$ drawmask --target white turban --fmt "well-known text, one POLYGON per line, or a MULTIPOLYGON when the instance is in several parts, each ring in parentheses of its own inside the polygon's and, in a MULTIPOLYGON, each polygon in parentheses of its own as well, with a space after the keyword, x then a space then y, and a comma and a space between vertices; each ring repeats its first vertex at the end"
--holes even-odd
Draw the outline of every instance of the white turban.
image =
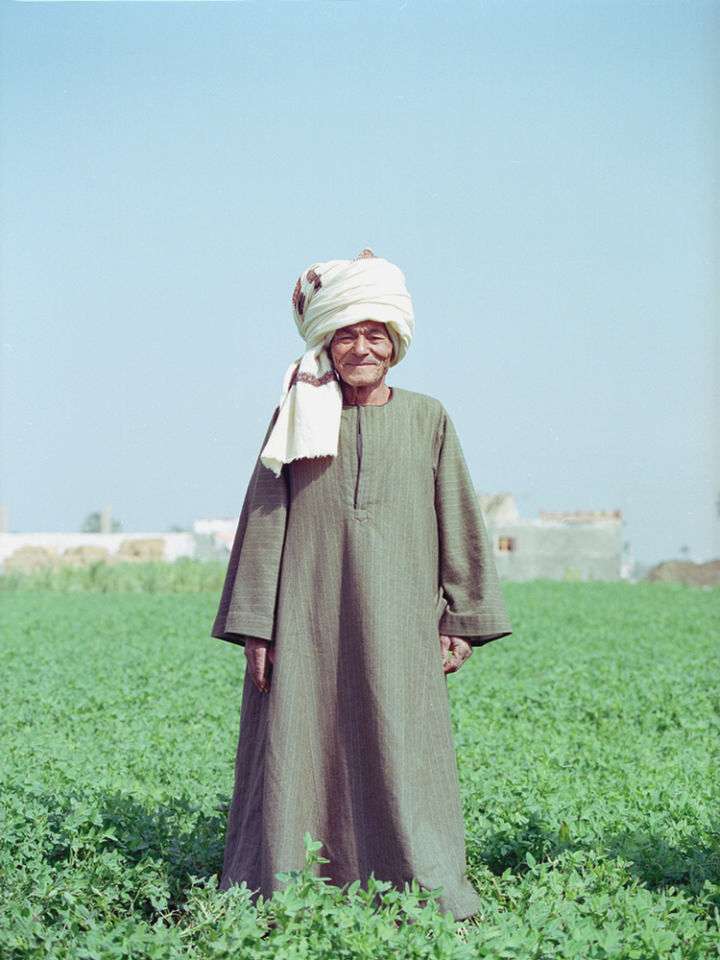
POLYGON ((371 320, 385 324, 394 347, 392 366, 405 356, 412 337, 414 322, 411 300, 405 285, 405 279, 399 268, 367 250, 353 261, 337 260, 314 264, 299 277, 293 295, 293 306, 296 325, 307 346, 306 353, 290 366, 285 376, 277 420, 261 455, 263 464, 279 475, 283 465, 297 459, 337 455, 342 403, 342 393, 326 349, 336 330, 362 321, 371 320))

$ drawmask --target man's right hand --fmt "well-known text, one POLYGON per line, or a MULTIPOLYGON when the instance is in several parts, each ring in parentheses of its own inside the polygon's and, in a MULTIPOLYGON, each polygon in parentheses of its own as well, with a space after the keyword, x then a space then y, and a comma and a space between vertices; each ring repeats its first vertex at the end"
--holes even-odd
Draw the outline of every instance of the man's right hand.
POLYGON ((252 679, 255 684, 261 692, 268 693, 270 689, 270 682, 271 666, 274 661, 274 644, 266 640, 247 637, 245 643, 245 655, 252 679))

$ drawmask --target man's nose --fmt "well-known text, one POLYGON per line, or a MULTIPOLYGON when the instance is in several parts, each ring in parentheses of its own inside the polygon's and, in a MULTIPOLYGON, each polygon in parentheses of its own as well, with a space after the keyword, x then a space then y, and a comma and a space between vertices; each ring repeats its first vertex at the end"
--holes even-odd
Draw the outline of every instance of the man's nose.
POLYGON ((360 335, 355 342, 355 352, 359 354, 366 354, 369 349, 369 341, 362 335, 360 335))

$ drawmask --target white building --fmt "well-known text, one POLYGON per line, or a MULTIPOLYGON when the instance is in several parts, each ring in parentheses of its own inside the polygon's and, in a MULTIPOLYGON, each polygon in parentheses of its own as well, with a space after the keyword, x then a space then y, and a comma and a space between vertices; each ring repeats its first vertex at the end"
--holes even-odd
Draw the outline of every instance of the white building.
POLYGON ((511 494, 489 495, 480 494, 479 498, 485 517, 499 575, 503 580, 520 581, 539 579, 568 580, 616 580, 622 577, 623 525, 621 512, 581 511, 557 513, 542 511, 538 519, 520 518, 511 494))

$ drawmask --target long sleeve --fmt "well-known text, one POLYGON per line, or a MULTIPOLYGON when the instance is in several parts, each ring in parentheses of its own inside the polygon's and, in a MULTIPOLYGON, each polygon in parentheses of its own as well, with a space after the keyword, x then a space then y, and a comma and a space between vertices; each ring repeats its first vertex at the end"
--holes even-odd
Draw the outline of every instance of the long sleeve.
POLYGON ((287 482, 283 473, 278 478, 258 460, 247 490, 235 537, 218 611, 212 630, 212 636, 242 645, 247 636, 270 640, 274 639, 275 613, 277 593, 284 544, 288 497, 287 482))
POLYGON ((462 637, 473 645, 478 646, 510 633, 511 629, 480 507, 456 433, 450 419, 446 416, 436 471, 435 500, 439 539, 439 580, 446 606, 440 621, 440 633, 462 637))

